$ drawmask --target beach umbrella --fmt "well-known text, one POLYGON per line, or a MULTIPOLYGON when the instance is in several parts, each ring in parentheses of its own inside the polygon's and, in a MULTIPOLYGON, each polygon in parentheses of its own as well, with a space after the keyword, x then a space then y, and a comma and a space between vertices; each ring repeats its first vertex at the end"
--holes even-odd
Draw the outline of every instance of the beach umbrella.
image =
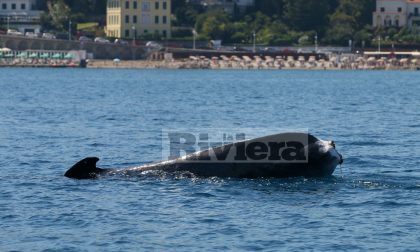
POLYGON ((373 62, 377 60, 376 59, 375 57, 369 57, 367 61, 369 62, 373 62))
POLYGON ((29 55, 29 58, 37 58, 38 56, 38 54, 37 53, 33 53, 29 55))
POLYGON ((119 58, 115 58, 114 60, 113 58, 113 62, 118 63, 120 62, 120 59, 119 58))
POLYGON ((73 59, 74 57, 72 54, 68 53, 63 57, 66 59, 73 59))
POLYGON ((0 51, 3 52, 8 52, 13 51, 11 49, 7 48, 0 48, 0 51))
POLYGON ((43 59, 48 58, 49 58, 49 54, 47 53, 42 53, 40 56, 40 58, 45 58, 43 59))
POLYGON ((14 54, 10 52, 6 54, 5 53, 4 57, 9 58, 15 57, 14 56, 14 54))
POLYGON ((356 62, 360 62, 364 61, 364 58, 362 57, 358 57, 356 60, 356 62))

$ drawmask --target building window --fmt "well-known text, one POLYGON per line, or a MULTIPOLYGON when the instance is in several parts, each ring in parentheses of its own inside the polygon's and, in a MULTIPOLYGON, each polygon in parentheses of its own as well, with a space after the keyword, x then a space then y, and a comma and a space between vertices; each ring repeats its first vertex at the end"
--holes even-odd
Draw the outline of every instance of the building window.
POLYGON ((166 10, 167 8, 167 2, 163 2, 163 9, 166 10))
POLYGON ((165 24, 167 23, 167 18, 168 17, 164 16, 162 18, 162 23, 165 24))
POLYGON ((137 9, 137 1, 134 1, 133 4, 133 8, 136 9, 137 9))
POLYGON ((16 9, 16 4, 14 3, 11 4, 11 9, 14 10, 16 9))
POLYGON ((380 10, 381 12, 385 12, 385 8, 383 7, 381 7, 380 10))
POLYGON ((145 28, 144 33, 147 34, 148 32, 147 28, 146 30, 145 28))
POLYGON ((162 36, 166 38, 167 36, 167 31, 165 30, 162 31, 162 36))
POLYGON ((155 2, 155 9, 158 10, 159 8, 159 2, 155 2))
POLYGON ((399 19, 396 19, 395 22, 395 26, 398 27, 399 27, 399 19))
POLYGON ((7 4, 5 3, 2 4, 2 9, 5 10, 7 9, 7 4))
POLYGON ((419 9, 420 8, 416 7, 414 9, 414 15, 417 16, 419 15, 419 9))
POLYGON ((159 16, 155 16, 155 24, 158 24, 159 22, 159 16))
POLYGON ((133 17, 133 23, 137 23, 137 16, 135 14, 133 17))
POLYGON ((26 5, 27 4, 23 3, 21 5, 21 10, 25 10, 26 9, 26 5))
POLYGON ((142 23, 145 24, 151 24, 151 16, 149 14, 145 14, 141 16, 142 20, 142 23))
POLYGON ((149 12, 151 7, 150 6, 150 2, 142 2, 142 11, 145 12, 149 12))
POLYGON ((402 12, 402 8, 400 7, 398 7, 398 12, 402 12))
POLYGON ((127 28, 125 31, 125 37, 127 37, 128 39, 129 35, 129 30, 127 28))
POLYGON ((125 17, 125 23, 129 23, 129 16, 127 14, 125 17))
POLYGON ((126 1, 125 4, 125 8, 128 9, 129 9, 129 1, 126 1))

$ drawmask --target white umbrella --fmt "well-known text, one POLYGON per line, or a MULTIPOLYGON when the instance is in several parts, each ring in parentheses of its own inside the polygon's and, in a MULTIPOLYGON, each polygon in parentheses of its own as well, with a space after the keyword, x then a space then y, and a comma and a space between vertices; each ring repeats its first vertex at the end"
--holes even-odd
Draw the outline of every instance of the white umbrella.
POLYGON ((367 61, 370 62, 372 62, 376 60, 375 57, 369 57, 367 61))

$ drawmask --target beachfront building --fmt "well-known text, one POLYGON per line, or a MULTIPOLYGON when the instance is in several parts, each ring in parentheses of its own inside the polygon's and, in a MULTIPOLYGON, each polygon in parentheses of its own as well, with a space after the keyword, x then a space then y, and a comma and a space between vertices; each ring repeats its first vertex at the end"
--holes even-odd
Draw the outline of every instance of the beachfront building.
POLYGON ((171 38, 171 0, 107 0, 107 19, 106 34, 108 37, 125 38, 136 38, 143 35, 158 35, 164 38, 171 38))
POLYGON ((19 31, 23 33, 28 32, 40 33, 41 28, 40 21, 40 17, 43 11, 36 10, 36 0, 0 0, 0 22, 2 26, 8 29, 14 29, 19 31))
POLYGON ((376 27, 399 27, 410 26, 408 27, 416 26, 420 26, 420 12, 419 14, 420 6, 420 0, 376 0, 376 9, 373 13, 373 26, 376 27))

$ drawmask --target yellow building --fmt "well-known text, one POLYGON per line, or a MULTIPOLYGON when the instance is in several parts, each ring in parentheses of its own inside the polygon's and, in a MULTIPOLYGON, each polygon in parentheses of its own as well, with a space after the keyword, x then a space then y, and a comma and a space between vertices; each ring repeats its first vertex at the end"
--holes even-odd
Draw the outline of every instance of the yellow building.
POLYGON ((125 38, 131 38, 149 34, 157 34, 165 38, 171 38, 171 24, 170 20, 171 10, 171 0, 107 0, 107 20, 106 33, 108 37, 125 38))

